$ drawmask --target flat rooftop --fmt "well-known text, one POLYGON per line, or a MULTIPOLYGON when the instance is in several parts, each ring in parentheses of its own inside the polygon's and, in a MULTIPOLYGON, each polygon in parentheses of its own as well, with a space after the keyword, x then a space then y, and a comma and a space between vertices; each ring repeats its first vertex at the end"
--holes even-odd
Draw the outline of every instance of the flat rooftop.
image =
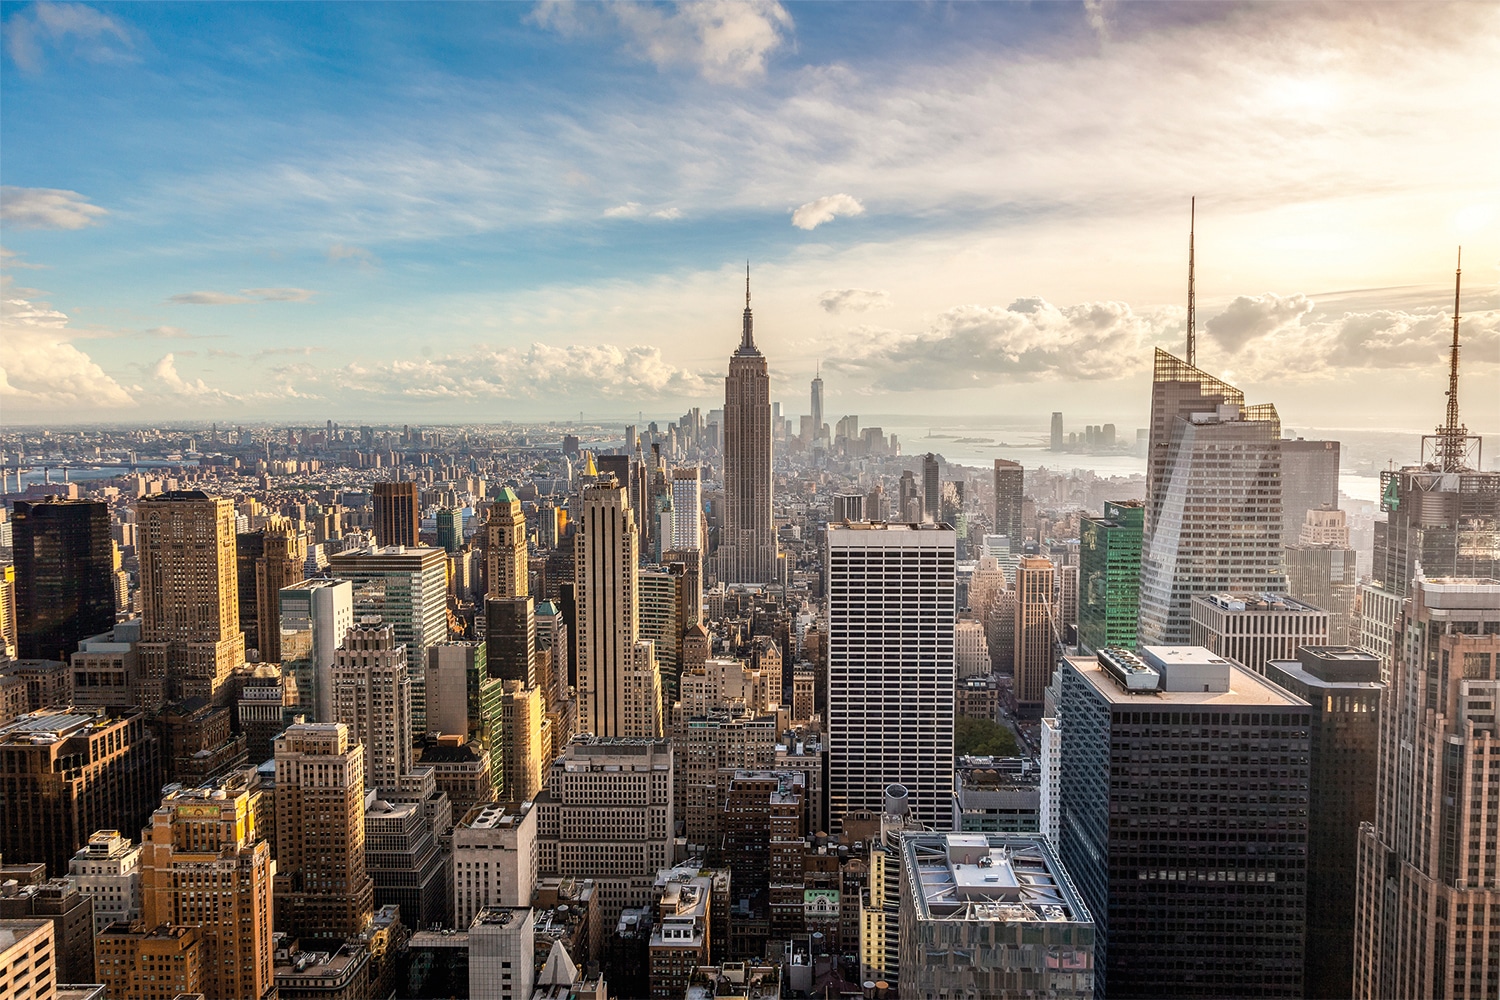
POLYGON ((1306 614, 1326 614, 1324 610, 1285 594, 1225 592, 1194 596, 1194 601, 1202 601, 1225 611, 1306 614))
POLYGON ((1050 922, 1092 923, 1091 915, 1043 837, 1030 834, 936 833, 905 835, 902 842, 908 879, 919 915, 923 919, 1045 923, 1050 922))
POLYGON ((1308 707, 1306 703, 1242 666, 1231 662, 1228 667, 1230 673, 1229 690, 1216 692, 1151 690, 1130 692, 1121 687, 1100 666, 1095 658, 1068 656, 1066 661, 1110 703, 1143 706, 1195 706, 1231 708, 1242 707, 1308 707))

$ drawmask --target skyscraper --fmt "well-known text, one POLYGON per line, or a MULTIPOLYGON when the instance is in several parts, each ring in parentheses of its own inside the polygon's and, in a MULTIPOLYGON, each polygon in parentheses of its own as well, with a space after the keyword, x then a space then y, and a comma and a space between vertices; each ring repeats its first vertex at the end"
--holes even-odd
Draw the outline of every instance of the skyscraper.
POLYGON ((701 471, 697 466, 689 468, 677 468, 672 470, 671 489, 672 529, 670 544, 664 544, 662 548, 676 551, 699 550, 703 549, 702 524, 703 510, 701 492, 701 471))
POLYGON ((654 687, 659 697, 660 677, 650 643, 638 643, 637 603, 638 599, 637 535, 626 489, 607 480, 582 490, 580 522, 575 537, 575 579, 577 610, 577 670, 580 731, 600 736, 648 736, 660 733, 660 707, 645 717, 633 714, 630 706, 645 706, 642 689, 654 687))
POLYGON ((67 661, 81 640, 113 628, 115 613, 112 554, 108 506, 100 501, 52 499, 39 502, 17 501, 14 507, 12 537, 15 567, 16 622, 19 658, 67 661))
POLYGON ((1336 509, 1339 502, 1339 487, 1340 441, 1285 439, 1281 442, 1282 494, 1283 505, 1282 528, 1282 545, 1297 545, 1307 513, 1325 506, 1336 509))
POLYGON ((1328 613, 1286 595, 1216 593, 1194 597, 1192 602, 1191 643, 1232 660, 1263 675, 1269 660, 1293 660, 1302 646, 1328 646, 1328 613))
POLYGON ((725 384, 724 429, 724 513, 718 553, 718 578, 725 583, 771 583, 777 580, 777 546, 772 509, 772 446, 770 388, 767 360, 755 346, 747 270, 746 298, 741 344, 731 357, 725 384))
POLYGON ((508 486, 497 494, 489 509, 489 517, 485 526, 486 596, 505 597, 525 597, 528 593, 528 561, 527 536, 525 517, 519 497, 508 486))
POLYGON ((1495 847, 1500 800, 1496 769, 1500 748, 1494 707, 1500 680, 1500 580, 1447 579, 1414 581, 1396 628, 1391 679, 1382 706, 1375 820, 1359 829, 1353 996, 1369 1000, 1394 996, 1472 998, 1492 996, 1500 979, 1500 914, 1495 905, 1500 876, 1495 847))
POLYGON ((310 721, 327 722, 333 719, 332 670, 339 648, 353 623, 353 586, 348 580, 313 579, 297 583, 283 589, 279 594, 281 663, 284 671, 296 679, 299 701, 310 721))
POLYGON ((1210 997, 1302 997, 1309 796, 1309 706, 1268 681, 1201 648, 1180 646, 1100 651, 1095 659, 1066 657, 1061 668, 1060 854, 1098 926, 1095 992, 1111 998, 1210 997))
POLYGON ((941 521, 941 493, 940 466, 936 455, 931 452, 924 454, 922 462, 922 481, 924 509, 926 516, 936 522, 941 521))
POLYGON ((279 598, 281 589, 295 584, 305 579, 306 541, 302 533, 289 518, 273 517, 263 529, 263 551, 255 566, 255 591, 258 633, 258 648, 263 662, 281 662, 279 598))
POLYGON ((1217 591, 1284 592, 1285 584, 1281 545, 1280 423, 1273 405, 1245 406, 1242 392, 1158 349, 1155 359, 1142 559, 1140 641, 1144 644, 1183 644, 1188 641, 1192 597, 1217 591))
POLYGON ((211 786, 170 790, 152 815, 143 836, 141 868, 142 913, 146 927, 154 929, 164 924, 197 926, 204 942, 203 994, 211 1000, 259 999, 275 996, 272 941, 273 875, 275 868, 270 846, 256 826, 258 797, 263 793, 246 782, 246 772, 237 772, 211 786))
POLYGON ((1139 500, 1105 502, 1102 516, 1083 515, 1080 519, 1080 550, 1078 638, 1081 651, 1091 653, 1109 647, 1134 649, 1139 615, 1140 564, 1144 506, 1139 500))
POLYGON ((1358 583, 1356 554, 1351 547, 1345 512, 1335 509, 1320 508, 1308 511, 1298 539, 1284 548, 1288 581, 1288 593, 1329 613, 1329 644, 1348 645, 1358 641, 1358 630, 1354 615, 1355 597, 1358 583))
POLYGON ((1018 462, 997 458, 994 462, 994 491, 995 501, 993 525, 993 533, 1008 536, 1011 553, 1021 553, 1025 535, 1022 519, 1024 484, 1024 469, 1018 462))
POLYGON ((1051 560, 1023 555, 1018 562, 1015 592, 1014 683, 1011 689, 1015 712, 1022 717, 1035 718, 1042 715, 1045 691, 1051 682, 1061 631, 1054 602, 1055 586, 1055 571, 1051 560))
POLYGON ((366 787, 395 790, 401 787, 401 779, 413 770, 413 734, 411 714, 411 687, 405 647, 397 642, 393 627, 388 625, 350 628, 337 654, 332 672, 334 720, 347 726, 351 739, 363 745, 366 787))
MULTIPOLYGON (((811 429, 812 433, 810 439, 804 443, 809 450, 813 449, 822 438, 824 423, 824 384, 821 378, 819 366, 811 383, 810 411, 811 429)), ((747 314, 748 310, 748 293, 747 295, 747 314)))
POLYGON ((213 498, 200 491, 174 491, 145 497, 137 503, 137 544, 141 580, 142 630, 139 648, 144 708, 154 708, 179 699, 201 697, 222 705, 228 696, 226 685, 232 671, 245 661, 245 638, 239 627, 234 504, 229 498, 213 498))
POLYGON ((438 546, 442 548, 450 555, 456 555, 463 548, 463 512, 461 508, 443 507, 436 513, 435 522, 438 546))
POLYGON ((277 927, 294 935, 350 937, 358 935, 369 923, 373 910, 373 884, 366 870, 364 749, 343 723, 292 724, 275 740, 276 856, 275 898, 277 927))
POLYGON ((832 828, 841 831, 844 814, 863 809, 880 814, 886 786, 896 782, 908 788, 912 814, 921 823, 940 829, 950 824, 952 812, 956 536, 951 527, 930 524, 864 523, 829 527, 827 534, 829 815, 832 828))
POLYGON ((1055 453, 1062 452, 1064 445, 1064 425, 1062 412, 1054 411, 1051 416, 1050 431, 1050 450, 1055 453))
POLYGON ((377 482, 374 487, 374 531, 377 543, 383 546, 419 546, 420 516, 419 500, 416 483, 409 481, 377 482))

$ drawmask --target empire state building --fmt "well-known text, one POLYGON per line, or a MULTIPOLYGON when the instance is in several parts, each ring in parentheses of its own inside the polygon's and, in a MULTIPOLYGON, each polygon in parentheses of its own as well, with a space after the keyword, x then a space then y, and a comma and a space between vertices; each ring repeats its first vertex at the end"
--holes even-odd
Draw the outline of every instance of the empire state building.
POLYGON ((717 559, 718 579, 726 583, 774 583, 777 579, 777 552, 772 506, 772 436, 768 362, 754 344, 748 268, 741 344, 731 357, 725 384, 724 423, 724 515, 717 559))

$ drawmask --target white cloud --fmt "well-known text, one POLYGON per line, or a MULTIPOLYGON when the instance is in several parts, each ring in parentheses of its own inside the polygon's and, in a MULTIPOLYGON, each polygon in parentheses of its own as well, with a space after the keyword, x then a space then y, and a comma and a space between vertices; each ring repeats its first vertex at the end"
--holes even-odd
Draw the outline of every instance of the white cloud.
POLYGON ((602 215, 606 218, 630 218, 639 216, 642 212, 641 205, 637 202, 629 201, 622 204, 606 209, 602 215))
POLYGON ((29 413, 75 413, 132 406, 136 403, 132 396, 80 349, 68 342, 67 316, 45 304, 14 297, 8 284, 0 309, 0 396, 12 420, 29 413))
POLYGON ((8 225, 21 229, 50 229, 75 230, 98 224, 99 217, 108 214, 107 210, 90 203, 85 196, 71 190, 4 186, 0 191, 0 218, 8 225))
POLYGON ((201 378, 187 380, 180 375, 176 366, 176 354, 167 352, 155 365, 151 374, 153 395, 160 401, 160 396, 164 394, 178 401, 211 402, 231 402, 241 400, 240 396, 210 386, 201 378))
POLYGON ((684 66, 694 68, 704 79, 719 83, 742 84, 765 75, 767 58, 782 45, 794 26, 790 14, 776 0, 701 0, 664 7, 648 4, 583 5, 554 0, 547 0, 535 7, 530 20, 567 36, 596 33, 607 27, 622 34, 629 50, 663 70, 684 66))
POLYGON ((1206 322, 1205 330, 1221 347, 1233 351, 1248 341, 1264 336, 1284 327, 1296 325, 1314 309, 1314 303, 1304 295, 1282 296, 1271 293, 1256 296, 1236 296, 1221 313, 1206 322))
POLYGON ((333 243, 328 250, 328 258, 330 263, 353 262, 364 268, 375 267, 379 262, 373 253, 366 249, 341 243, 333 243))
POLYGON ((45 64, 45 48, 64 51, 95 63, 123 63, 132 61, 135 39, 131 30, 115 18, 80 3, 58 2, 38 2, 12 16, 5 24, 6 48, 17 66, 27 73, 41 72, 45 64))
POLYGON ((682 213, 677 207, 669 207, 669 208, 658 210, 651 213, 652 218, 670 221, 678 220, 682 217, 682 213))
POLYGON ((863 205, 851 195, 841 193, 822 197, 802 205, 791 212, 793 226, 806 230, 811 230, 840 216, 857 216, 863 214, 865 210, 863 205))
POLYGON ((239 294, 211 291, 199 291, 177 294, 169 297, 168 301, 174 304, 199 305, 224 305, 243 304, 256 301, 269 302, 307 302, 316 294, 313 290, 298 288, 251 288, 242 290, 239 294))
POLYGON ((825 291, 819 298, 819 304, 827 312, 834 314, 849 312, 862 312, 874 309, 884 309, 890 306, 892 300, 888 291, 854 288, 825 291))

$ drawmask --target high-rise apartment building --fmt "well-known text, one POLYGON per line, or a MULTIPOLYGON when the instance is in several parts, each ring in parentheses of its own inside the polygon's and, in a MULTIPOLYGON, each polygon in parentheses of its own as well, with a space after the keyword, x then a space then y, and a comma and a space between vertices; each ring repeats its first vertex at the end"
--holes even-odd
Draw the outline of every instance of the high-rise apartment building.
POLYGON ((137 551, 140 564, 142 632, 138 650, 142 675, 143 708, 155 709, 171 701, 199 697, 223 705, 229 696, 226 688, 231 672, 245 661, 245 639, 238 622, 238 588, 233 500, 211 497, 200 491, 174 491, 145 497, 137 503, 137 551))
POLYGON ((1192 598, 1201 594, 1229 591, 1280 593, 1286 590, 1282 554, 1282 512, 1280 470, 1280 422, 1273 405, 1245 406, 1243 392, 1158 349, 1155 358, 1141 573, 1139 640, 1144 644, 1183 644, 1189 640, 1192 598))
POLYGON ((531 802, 491 803, 474 806, 457 823, 452 832, 455 926, 466 926, 485 906, 517 906, 531 901, 538 875, 537 809, 531 802))
POLYGON ((202 994, 210 1000, 265 1000, 276 996, 272 943, 273 879, 276 868, 269 845, 256 826, 259 790, 246 781, 245 771, 213 785, 171 790, 161 801, 143 835, 141 877, 143 918, 146 929, 167 925, 197 927, 204 943, 202 994))
POLYGON ((1299 541, 1307 513, 1324 507, 1337 508, 1339 501, 1339 487, 1340 441, 1282 439, 1281 446, 1282 518, 1282 545, 1294 545, 1299 541))
POLYGON ((1300 646, 1328 646, 1328 613, 1284 594, 1214 593, 1192 598, 1191 644, 1205 647, 1215 654, 1229 658, 1263 675, 1269 660, 1295 660, 1300 646))
POLYGON ((1345 998, 1353 996, 1353 968, 1357 863, 1360 825, 1375 821, 1381 697, 1380 664, 1377 658, 1347 646, 1303 646, 1295 660, 1271 660, 1266 666, 1265 677, 1308 703, 1312 709, 1307 872, 1307 947, 1304 970, 1304 995, 1309 998, 1345 998))
POLYGON ((140 713, 129 711, 111 715, 93 711, 42 710, 23 715, 0 728, 0 817, 0 857, 44 861, 52 876, 66 875, 70 860, 93 832, 102 829, 139 830, 158 799, 161 782, 158 744, 140 713))
POLYGON ((904 876, 900 884, 900 996, 930 1000, 954 997, 1000 998, 1042 995, 1059 1000, 1093 1000, 1095 928, 1089 911, 1046 839, 1035 835, 991 833, 915 833, 902 838, 904 876))
POLYGON ((1080 545, 1078 639, 1081 651, 1094 652, 1108 647, 1134 649, 1136 642, 1139 614, 1139 593, 1144 504, 1139 500, 1105 502, 1102 516, 1080 516, 1080 545))
POLYGON ((994 504, 993 533, 1007 536, 1011 553, 1021 553, 1025 535, 1023 522, 1024 470, 1020 463, 1004 459, 996 459, 994 463, 994 504))
POLYGON ((911 814, 920 822, 939 829, 950 821, 952 800, 956 535, 950 526, 895 523, 865 523, 829 527, 827 534, 829 822, 832 830, 841 830, 844 814, 859 810, 880 811, 886 786, 898 782, 910 791, 911 814))
POLYGON ((16 628, 19 659, 68 660, 82 639, 108 631, 115 623, 112 552, 108 506, 101 501, 52 499, 36 502, 16 501, 12 518, 12 542, 15 568, 16 628))
POLYGON ((362 767, 366 788, 399 789, 402 777, 411 773, 413 764, 413 734, 411 712, 411 687, 405 647, 398 643, 391 625, 351 627, 336 655, 332 671, 333 691, 333 721, 347 726, 351 741, 363 745, 364 759, 362 767))
POLYGON ((1015 591, 1014 662, 1014 681, 1011 691, 1014 711, 1024 718, 1038 718, 1042 715, 1045 690, 1051 682, 1060 644, 1061 626, 1055 601, 1055 570, 1051 560, 1023 555, 1018 562, 1015 591))
POLYGON ((291 725, 275 740, 276 862, 275 888, 276 926, 292 934, 308 937, 354 937, 367 928, 373 912, 373 886, 365 865, 365 751, 343 723, 305 723, 291 725))
POLYGON ((373 493, 374 515, 374 531, 378 545, 387 547, 394 546, 417 547, 420 543, 420 510, 417 483, 409 481, 376 482, 373 493))
POLYGON ((1360 998, 1413 997, 1478 998, 1493 995, 1500 983, 1500 873, 1495 846, 1500 823, 1500 782, 1495 771, 1500 752, 1494 704, 1500 696, 1500 580, 1444 579, 1413 581, 1396 627, 1391 679, 1382 706, 1375 820, 1359 828, 1353 996, 1360 998))
MULTIPOLYGON (((770 388, 767 360, 755 345, 747 273, 746 306, 744 311, 741 344, 731 357, 725 387, 723 468, 724 490, 723 515, 718 554, 718 580, 728 583, 772 583, 777 581, 777 543, 772 508, 772 442, 770 388)), ((821 410, 821 385, 815 382, 818 406, 821 410)), ((820 433, 821 423, 813 431, 820 433)))
MULTIPOLYGON (((306 537, 289 518, 273 516, 262 530, 261 554, 254 564, 255 639, 263 662, 281 663, 279 598, 281 590, 305 579, 306 551, 306 537)), ((250 631, 247 623, 241 622, 249 642, 250 631)))
POLYGON ((312 579, 283 588, 279 595, 281 664, 285 674, 294 678, 300 706, 311 721, 327 722, 333 719, 333 693, 332 670, 338 649, 354 622, 352 584, 346 580, 312 579))
POLYGON ((579 876, 593 879, 598 888, 603 925, 614 926, 623 908, 649 906, 656 873, 673 861, 673 748, 666 739, 608 738, 576 735, 551 764, 545 789, 535 799, 540 874, 550 876, 579 876))
POLYGON ((656 690, 656 706, 660 705, 660 676, 651 644, 638 642, 638 536, 625 488, 607 482, 583 489, 580 521, 575 537, 575 583, 577 598, 577 675, 580 730, 600 736, 651 736, 661 734, 660 707, 651 712, 649 691, 656 690))
POLYGON ((394 628, 396 642, 404 646, 408 661, 408 673, 413 682, 413 725, 418 733, 426 730, 425 661, 427 647, 448 639, 447 596, 447 556, 441 548, 388 546, 342 552, 330 558, 330 576, 352 582, 355 620, 373 615, 394 628))
POLYGON ((703 509, 701 490, 701 469, 695 466, 688 468, 673 468, 671 475, 671 529, 670 546, 664 543, 662 548, 677 551, 695 550, 700 551, 705 547, 702 531, 703 509))
POLYGON ((1258 675, 1196 646, 1144 647, 1139 656, 1126 650, 1101 650, 1095 659, 1065 658, 1061 671, 1060 835, 1062 860, 1097 923, 1095 992, 1110 997, 1302 997, 1308 837, 1310 709, 1306 703, 1258 675))

